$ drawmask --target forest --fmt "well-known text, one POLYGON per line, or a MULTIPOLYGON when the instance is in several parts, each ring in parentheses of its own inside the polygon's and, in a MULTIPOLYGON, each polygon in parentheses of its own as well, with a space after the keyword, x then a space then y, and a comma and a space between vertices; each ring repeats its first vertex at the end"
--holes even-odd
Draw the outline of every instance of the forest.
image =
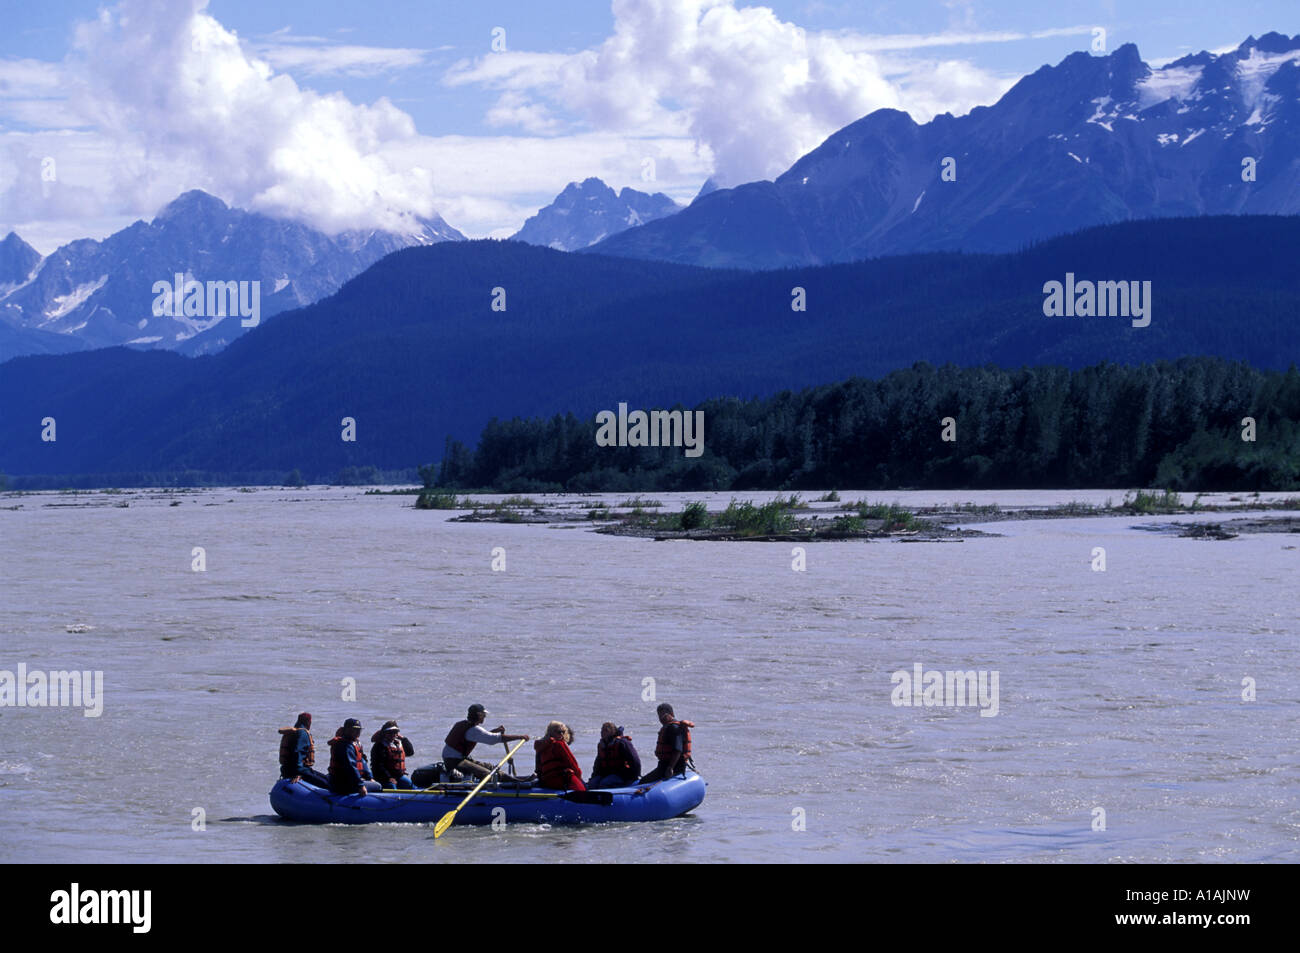
POLYGON ((1075 370, 1058 367, 1007 369, 918 363, 875 380, 861 378, 749 400, 708 400, 692 408, 704 412, 704 454, 688 459, 681 448, 597 446, 595 420, 571 414, 489 421, 473 449, 449 438, 441 464, 419 468, 427 487, 505 492, 951 488, 1094 488, 1159 486, 1177 490, 1286 490, 1300 488, 1300 375, 1293 364, 1286 372, 1258 370, 1244 363, 1198 357, 1133 366, 1103 363, 1075 370))

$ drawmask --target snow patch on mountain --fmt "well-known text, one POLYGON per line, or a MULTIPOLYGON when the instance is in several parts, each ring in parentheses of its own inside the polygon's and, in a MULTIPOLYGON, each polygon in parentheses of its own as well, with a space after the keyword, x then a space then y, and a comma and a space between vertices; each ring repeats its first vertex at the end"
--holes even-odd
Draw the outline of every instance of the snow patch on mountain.
POLYGON ((1180 67, 1170 66, 1154 71, 1137 83, 1138 105, 1143 110, 1171 99, 1186 100, 1191 96, 1204 71, 1204 67, 1198 65, 1180 67))
POLYGON ((1238 61, 1236 70, 1242 97, 1248 108, 1253 108, 1260 105, 1264 89, 1268 81, 1285 62, 1300 63, 1300 49, 1279 53, 1266 53, 1256 48, 1251 48, 1250 56, 1238 61))
MULTIPOLYGON (((102 288, 108 279, 108 275, 104 274, 94 281, 84 283, 76 287, 68 294, 54 296, 51 301, 51 306, 44 311, 46 319, 42 324, 47 324, 68 314, 88 300, 94 293, 102 288)), ((85 326, 84 322, 71 330, 79 330, 85 326)))

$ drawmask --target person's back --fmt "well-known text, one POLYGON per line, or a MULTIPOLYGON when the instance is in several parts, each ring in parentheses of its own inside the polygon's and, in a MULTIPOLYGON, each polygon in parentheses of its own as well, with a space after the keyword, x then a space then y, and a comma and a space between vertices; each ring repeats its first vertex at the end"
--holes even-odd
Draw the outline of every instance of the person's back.
POLYGON ((304 712, 299 715, 294 727, 278 729, 281 736, 279 759, 282 778, 306 781, 321 787, 328 787, 328 779, 314 769, 314 742, 310 732, 311 720, 311 713, 304 712))

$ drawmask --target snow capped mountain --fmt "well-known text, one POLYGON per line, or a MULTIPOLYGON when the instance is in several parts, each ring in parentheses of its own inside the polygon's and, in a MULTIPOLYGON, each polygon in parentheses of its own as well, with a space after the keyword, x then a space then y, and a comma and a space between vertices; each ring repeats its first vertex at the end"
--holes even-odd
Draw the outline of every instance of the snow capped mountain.
MULTIPOLYGON (((0 320, 19 332, 44 331, 75 340, 77 349, 120 345, 165 348, 193 355, 219 350, 248 328, 237 303, 251 304, 255 293, 258 320, 317 301, 388 253, 406 247, 465 238, 439 217, 411 220, 404 232, 359 231, 330 236, 304 225, 232 208, 212 195, 194 189, 166 205, 150 223, 139 221, 101 241, 80 240, 64 245, 42 260, 13 234, 0 245, 0 320), (162 285, 183 292, 160 300, 162 285)), ((48 350, 45 346, 25 350, 13 334, 5 336, 0 359, 48 350)))
POLYGON ((679 211, 681 206, 662 193, 648 194, 625 187, 617 193, 599 178, 591 177, 581 183, 571 182, 550 204, 528 219, 512 239, 565 251, 585 248, 609 236, 633 227, 639 226, 679 211))
POLYGON ((1023 78, 997 103, 957 118, 944 114, 922 126, 896 110, 879 110, 838 131, 773 182, 757 182, 711 192, 675 216, 606 239, 594 252, 708 265, 764 268, 846 261, 885 254, 938 250, 1005 251, 1080 228, 1132 219, 1209 214, 1300 214, 1300 38, 1270 33, 1223 54, 1197 53, 1153 70, 1130 43, 1103 57, 1080 52, 1023 78))

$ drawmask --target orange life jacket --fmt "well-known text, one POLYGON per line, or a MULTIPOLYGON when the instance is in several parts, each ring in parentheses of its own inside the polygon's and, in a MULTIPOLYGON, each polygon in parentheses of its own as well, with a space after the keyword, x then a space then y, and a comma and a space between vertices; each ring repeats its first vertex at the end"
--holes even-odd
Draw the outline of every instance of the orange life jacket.
POLYGON ((331 776, 335 775, 338 767, 338 772, 341 776, 343 767, 351 760, 358 775, 364 778, 368 772, 361 744, 357 741, 350 741, 337 736, 330 741, 331 753, 331 762, 329 772, 331 776))
POLYGON ((387 743, 379 742, 372 749, 372 757, 376 771, 382 768, 385 773, 393 777, 400 777, 406 773, 406 755, 402 740, 398 737, 387 743))
POLYGON ((626 745, 622 743, 626 736, 621 735, 610 739, 608 743, 603 740, 599 741, 594 771, 595 777, 604 777, 610 775, 624 776, 632 772, 632 763, 627 751, 626 745))
POLYGON ((468 720, 461 720, 454 725, 445 739, 446 744, 461 754, 462 758, 468 758, 477 744, 466 739, 466 733, 472 725, 468 720))
POLYGON ((294 727, 279 729, 281 736, 279 759, 281 767, 289 768, 298 767, 297 752, 298 730, 306 731, 309 744, 308 750, 301 760, 301 766, 310 767, 314 765, 314 742, 309 730, 294 727))
POLYGON ((692 745, 690 728, 694 727, 694 723, 684 720, 671 719, 659 730, 655 752, 656 758, 662 761, 671 758, 676 752, 669 733, 670 725, 682 725, 683 735, 683 743, 680 766, 684 767, 686 762, 690 762, 692 745))

